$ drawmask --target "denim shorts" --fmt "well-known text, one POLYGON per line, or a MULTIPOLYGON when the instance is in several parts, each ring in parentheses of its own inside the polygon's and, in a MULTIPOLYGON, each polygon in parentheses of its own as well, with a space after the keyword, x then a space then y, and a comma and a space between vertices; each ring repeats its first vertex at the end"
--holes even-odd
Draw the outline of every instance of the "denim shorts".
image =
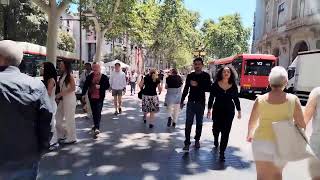
POLYGON ((123 94, 123 90, 112 90, 112 96, 122 96, 123 94))

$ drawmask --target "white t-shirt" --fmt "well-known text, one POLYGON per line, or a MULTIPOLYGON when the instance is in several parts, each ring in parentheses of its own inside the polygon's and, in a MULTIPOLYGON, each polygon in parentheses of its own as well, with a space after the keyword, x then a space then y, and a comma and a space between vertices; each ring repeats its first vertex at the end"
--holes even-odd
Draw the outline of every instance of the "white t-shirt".
POLYGON ((138 77, 136 73, 132 74, 134 75, 130 74, 130 82, 137 82, 137 79, 138 77))
POLYGON ((112 73, 109 81, 111 89, 116 90, 123 90, 126 86, 126 76, 124 72, 120 71, 121 72, 114 72, 112 73))

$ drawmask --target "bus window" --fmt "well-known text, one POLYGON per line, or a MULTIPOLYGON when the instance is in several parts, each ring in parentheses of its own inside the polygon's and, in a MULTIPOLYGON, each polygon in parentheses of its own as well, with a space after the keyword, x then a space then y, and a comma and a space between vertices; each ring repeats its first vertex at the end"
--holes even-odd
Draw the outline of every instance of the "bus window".
POLYGON ((235 58, 235 62, 234 60, 232 64, 236 71, 239 77, 241 75, 242 67, 242 59, 240 58, 236 59, 235 58))
POLYGON ((245 75, 263 76, 268 76, 271 71, 271 70, 273 66, 273 62, 268 60, 247 60, 246 65, 245 71, 245 75))

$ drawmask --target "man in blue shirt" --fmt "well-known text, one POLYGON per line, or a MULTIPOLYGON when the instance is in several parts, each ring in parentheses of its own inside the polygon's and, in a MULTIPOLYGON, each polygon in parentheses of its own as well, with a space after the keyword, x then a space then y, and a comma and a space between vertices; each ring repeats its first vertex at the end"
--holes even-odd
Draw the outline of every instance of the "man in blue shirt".
POLYGON ((1 117, 0 126, 0 142, 1 146, 0 151, 0 179, 32 180, 37 178, 38 167, 41 156, 42 153, 49 148, 49 144, 52 136, 51 130, 52 108, 47 91, 43 83, 39 80, 33 78, 20 72, 18 67, 23 57, 23 50, 13 41, 3 40, 5 41, 0 41, 0 113, 1 117))

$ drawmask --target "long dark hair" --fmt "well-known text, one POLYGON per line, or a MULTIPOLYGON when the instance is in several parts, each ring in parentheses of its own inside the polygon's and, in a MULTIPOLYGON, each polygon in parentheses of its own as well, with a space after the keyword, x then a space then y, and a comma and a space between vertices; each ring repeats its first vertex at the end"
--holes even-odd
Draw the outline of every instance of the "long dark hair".
POLYGON ((50 62, 44 62, 43 65, 43 77, 45 86, 48 87, 48 83, 49 79, 53 78, 56 84, 57 80, 57 73, 56 69, 52 63, 50 62))
POLYGON ((232 85, 236 85, 236 79, 237 77, 235 69, 234 70, 233 66, 227 65, 223 66, 218 70, 218 71, 216 75, 215 82, 216 83, 217 83, 223 79, 223 71, 225 68, 229 68, 231 73, 230 76, 229 81, 228 79, 228 83, 232 85))
POLYGON ((66 77, 64 81, 66 86, 70 83, 71 76, 72 72, 72 67, 71 62, 67 61, 63 61, 64 65, 65 69, 64 67, 64 72, 66 75, 66 77))

